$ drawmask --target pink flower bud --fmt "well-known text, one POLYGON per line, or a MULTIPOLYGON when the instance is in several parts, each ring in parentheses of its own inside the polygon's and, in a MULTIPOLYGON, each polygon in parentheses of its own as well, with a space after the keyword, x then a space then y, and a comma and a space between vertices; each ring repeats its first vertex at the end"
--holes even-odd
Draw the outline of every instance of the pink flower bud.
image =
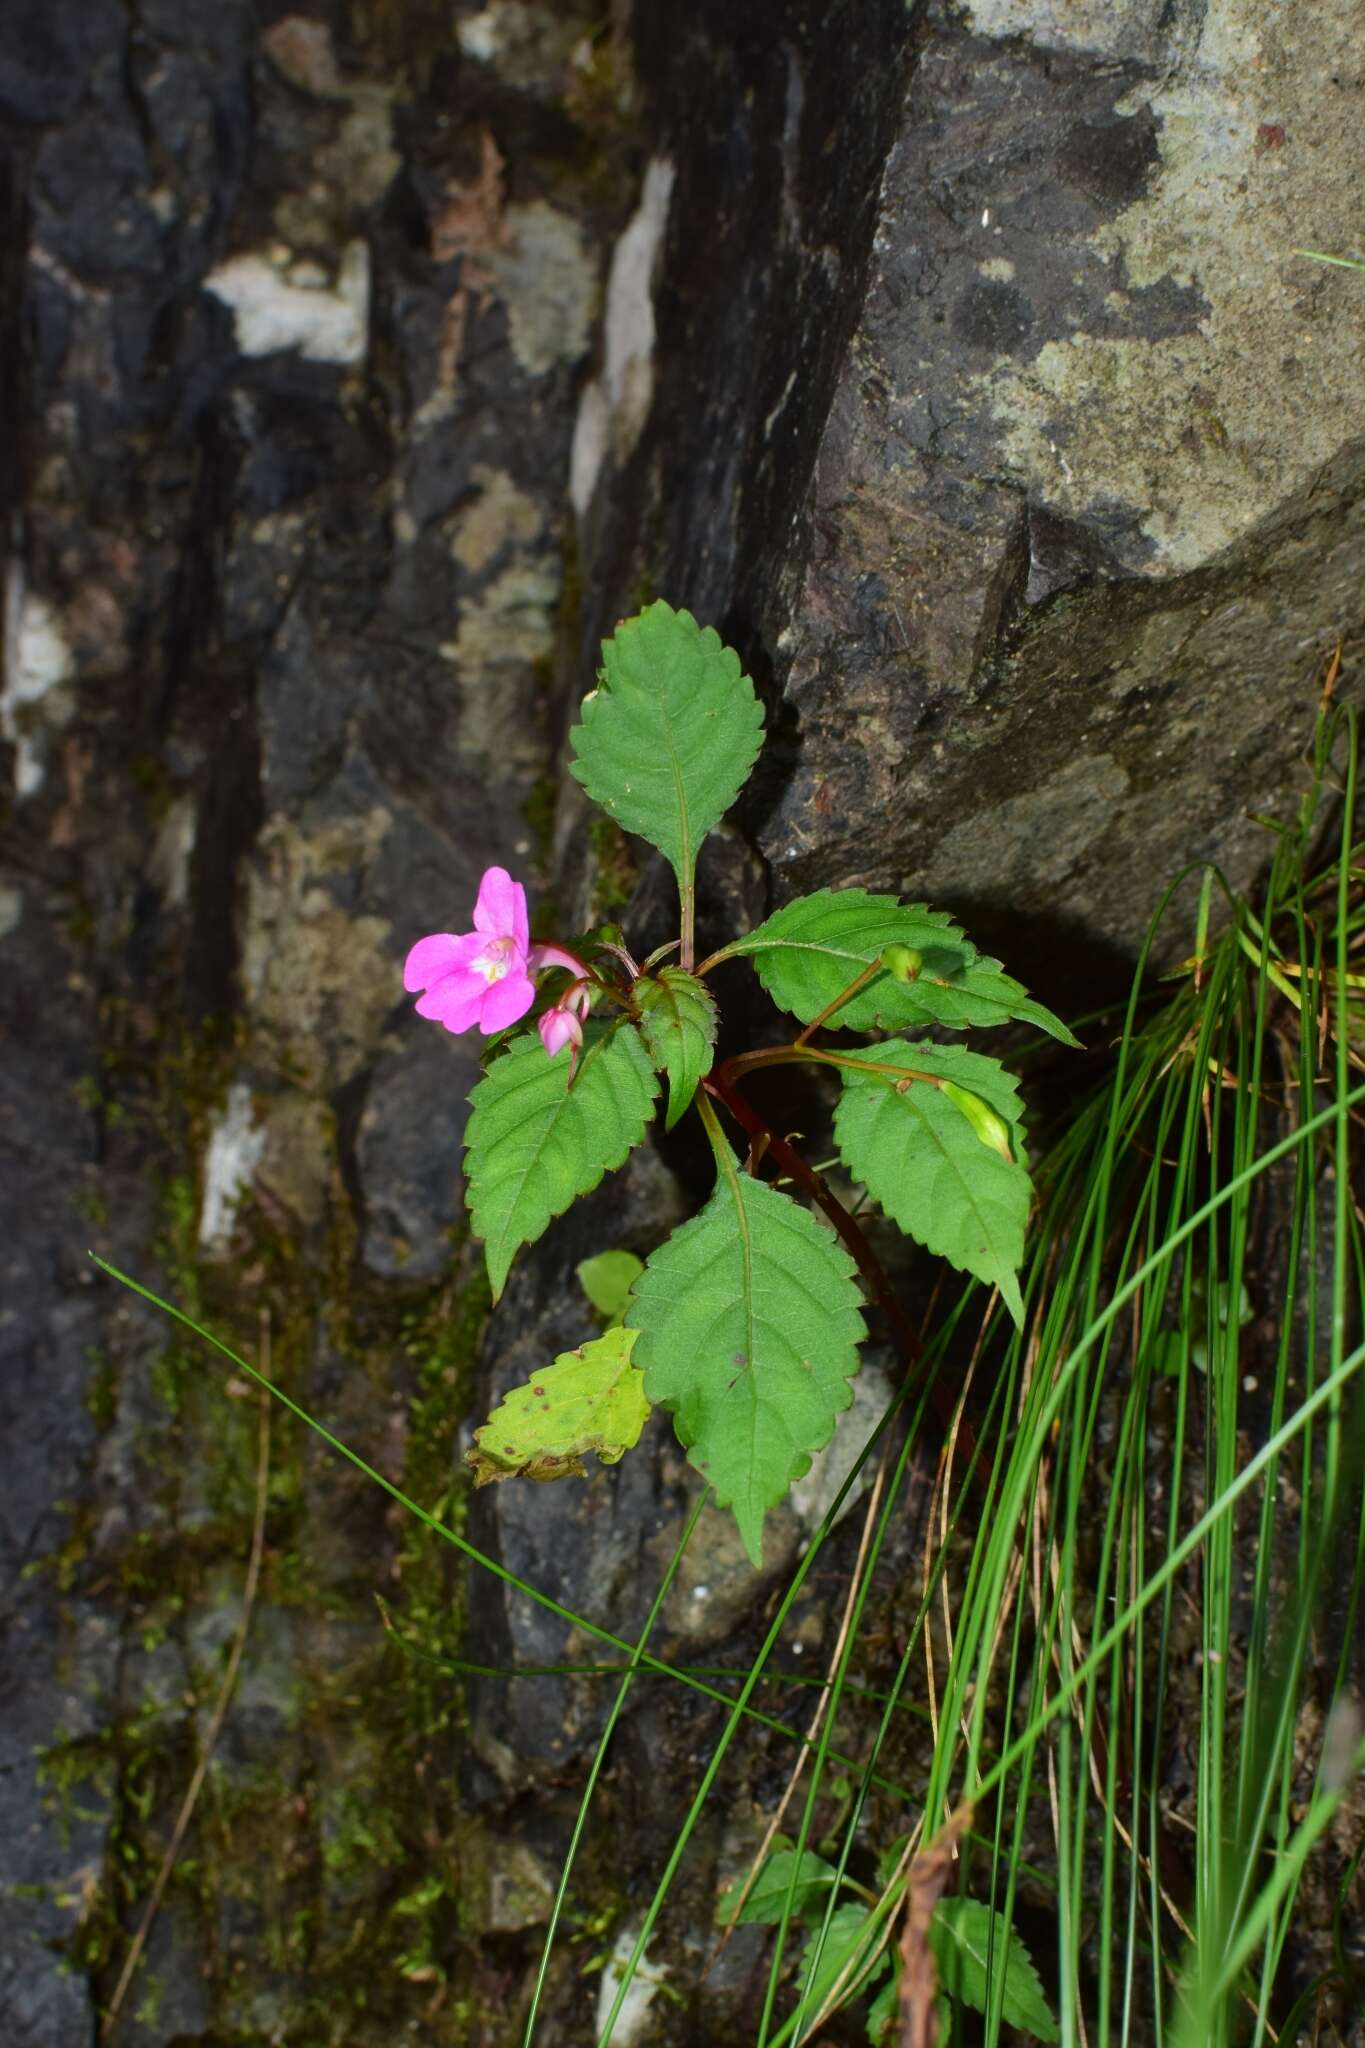
POLYGON ((571 1066, 575 1063, 583 1042, 583 1018, 587 1015, 591 1000, 591 993, 585 980, 572 985, 554 1006, 545 1012, 538 1021, 538 1028, 547 1054, 552 1058, 567 1045, 572 1048, 571 1066))
POLYGON ((583 1036, 582 1025, 578 1017, 570 1010, 561 1005, 556 1005, 542 1015, 538 1021, 538 1028, 547 1054, 553 1058, 567 1045, 573 1046, 575 1055, 582 1045, 583 1036))

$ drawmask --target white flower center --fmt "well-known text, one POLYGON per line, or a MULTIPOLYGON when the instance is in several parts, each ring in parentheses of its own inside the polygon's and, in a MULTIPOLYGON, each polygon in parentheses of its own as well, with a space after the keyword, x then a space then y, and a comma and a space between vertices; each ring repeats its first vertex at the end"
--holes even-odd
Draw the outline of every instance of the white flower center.
POLYGON ((482 952, 470 964, 491 985, 505 978, 510 968, 514 942, 511 937, 500 937, 491 940, 482 952))

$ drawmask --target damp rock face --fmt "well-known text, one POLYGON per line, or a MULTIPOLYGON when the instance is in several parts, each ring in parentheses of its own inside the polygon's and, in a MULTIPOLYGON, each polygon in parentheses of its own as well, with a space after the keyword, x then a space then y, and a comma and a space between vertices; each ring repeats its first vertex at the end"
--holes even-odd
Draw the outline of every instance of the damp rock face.
MULTIPOLYGON (((831 323, 786 355, 787 329, 772 317, 759 371, 742 383, 667 347, 670 286, 685 278, 690 338, 709 325, 700 303, 714 278, 714 322, 736 324, 735 286, 701 203, 708 170, 680 161, 660 302, 659 390, 641 453, 610 481, 659 584, 726 622, 754 664, 768 661, 781 754, 749 821, 777 895, 855 881, 946 903, 1064 998, 1101 959, 1131 960, 1163 884, 1189 861, 1216 860, 1235 885, 1256 871, 1270 843, 1246 813, 1275 808, 1293 783, 1329 651, 1359 628, 1362 555, 1359 444, 1360 279, 1295 255, 1297 244, 1351 249, 1353 194, 1342 143, 1361 110, 1348 4, 1323 7, 1302 33, 1237 0, 1184 9, 983 3, 918 9, 866 276, 848 279, 857 314, 851 335, 831 323), (680 512, 663 485, 678 424, 721 420, 680 512), (787 516, 756 513, 771 478, 787 516), (837 355, 832 400, 820 372, 837 355)), ((818 140, 818 101, 793 52, 780 85, 784 178, 752 182, 773 213, 778 269, 831 260, 797 201, 801 150, 818 140)))
MULTIPOLYGON (((132 2044, 233 2037, 381 2040, 423 2007, 464 1879, 450 1860, 436 1873, 419 1837, 454 1826, 453 1686, 432 1680, 386 1637, 373 1597, 383 1592, 428 1647, 454 1648, 464 1596, 441 1557, 375 1486, 276 1413, 263 1444, 251 1386, 86 1266, 87 1245, 174 1299, 286 1386, 383 1476, 427 1503, 449 1500, 485 1296, 460 1248, 463 1107, 480 1051, 416 1020, 400 986, 404 951, 424 931, 466 926, 482 869, 500 861, 544 892, 542 811, 554 736, 546 680, 564 593, 563 524, 571 441, 612 243, 631 213, 636 155, 629 49, 589 8, 166 4, 19 5, 0 23, 0 576, 3 583, 0 906, 7 1053, 1 1114, 7 1264, 0 1626, 6 1703, 0 2036, 19 2045, 96 2037, 207 1729, 236 1625, 248 1624, 245 1655, 202 1807, 117 2026, 132 2044), (258 1486, 268 1505, 258 1585, 243 1605, 258 1486)), ((490 1995, 474 1966, 471 2011, 490 1995)))
POLYGON ((921 51, 887 172, 874 280, 826 431, 810 505, 812 548, 782 634, 785 698, 803 733, 796 772, 760 834, 782 892, 837 874, 953 904, 999 947, 1042 944, 1047 969, 1075 987, 1074 946, 1097 943, 1132 955, 1164 882, 1191 860, 1217 860, 1235 886, 1266 860, 1268 839, 1245 815, 1276 808, 1309 736, 1325 657, 1358 626, 1362 559, 1361 465, 1351 451, 1359 394, 1360 294, 1292 252, 1310 218, 1345 236, 1350 199, 1323 143, 1336 123, 1354 120, 1346 10, 1322 9, 1313 26, 1315 61, 1258 11, 1227 0, 1156 40, 1104 30, 1096 47, 1045 9, 969 9, 979 33, 937 29, 921 51))

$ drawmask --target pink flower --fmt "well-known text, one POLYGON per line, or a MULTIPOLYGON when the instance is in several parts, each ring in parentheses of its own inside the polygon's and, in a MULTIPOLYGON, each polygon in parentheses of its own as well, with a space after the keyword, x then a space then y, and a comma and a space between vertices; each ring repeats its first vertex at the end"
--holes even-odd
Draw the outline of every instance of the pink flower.
POLYGON ((416 1006, 419 1015, 439 1021, 449 1032, 460 1033, 476 1025, 488 1036, 517 1021, 532 1005, 536 993, 529 973, 531 949, 525 891, 503 868, 494 866, 484 871, 474 911, 474 932, 461 935, 438 933, 420 939, 406 956, 403 985, 410 992, 423 991, 416 1006))

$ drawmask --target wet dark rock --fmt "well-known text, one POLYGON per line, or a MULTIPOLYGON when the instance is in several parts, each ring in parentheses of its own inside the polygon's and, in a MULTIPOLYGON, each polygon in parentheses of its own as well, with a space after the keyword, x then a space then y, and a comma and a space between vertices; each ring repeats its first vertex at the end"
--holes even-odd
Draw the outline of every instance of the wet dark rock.
POLYGON ((0 109, 8 120, 35 125, 65 119, 73 112, 82 95, 89 66, 102 54, 117 43, 123 25, 121 11, 112 0, 18 0, 7 11, 4 40, 0 47, 0 109))
MULTIPOLYGON (((1192 132, 1151 72, 1149 40, 1111 24, 1087 52, 1085 28, 1037 9, 1036 38, 977 33, 933 6, 920 15, 899 131, 888 149, 871 270, 836 391, 798 380, 793 427, 721 500, 748 504, 765 465, 780 459, 795 525, 744 516, 727 556, 717 515, 708 545, 683 536, 663 481, 670 415, 726 420, 726 451, 767 430, 767 394, 716 369, 703 400, 692 391, 692 354, 664 350, 667 286, 660 292, 660 396, 630 473, 614 481, 661 587, 730 622, 755 671, 771 675, 776 739, 744 810, 777 896, 852 880, 945 902, 1006 957, 1022 949, 1057 999, 1076 999, 1093 963, 1131 959, 1152 909, 1151 877, 1207 857, 1247 881, 1268 851, 1245 813, 1269 807, 1308 739, 1314 695, 1302 678, 1305 645, 1324 657, 1357 615, 1359 473, 1343 430, 1287 381, 1273 405, 1248 395, 1210 335, 1234 352, 1282 303, 1282 273, 1253 296, 1247 283, 1273 193, 1228 185, 1214 106, 1234 109, 1249 86, 1234 64, 1205 79, 1210 129, 1192 132), (1232 486, 1226 408, 1236 405, 1246 488, 1232 486), (1161 179, 1200 194, 1199 213, 1173 211, 1161 179), (1289 412, 1301 423, 1280 454, 1289 412)), ((692 282, 687 301, 733 320, 731 282, 718 270, 692 282)), ((690 277, 683 225, 670 237, 667 276, 690 277)), ((627 578, 607 544, 593 558, 609 589, 627 578)), ((789 71, 787 122, 806 120, 789 71)), ((762 191, 762 151, 750 150, 751 174, 762 191)), ((1333 378, 1346 366, 1324 333, 1333 378)), ((1171 61, 1190 56, 1174 27, 1171 61)))
POLYGON ((0 2008, 7 2037, 30 2048, 90 2033, 93 2015, 88 1983, 53 1971, 50 1955, 73 1933, 81 1910, 82 1885, 98 1882, 114 1786, 91 1743, 107 1711, 118 1654, 117 1624, 98 1604, 64 1590, 58 1557, 79 1548, 97 1429, 86 1404, 101 1327, 94 1278, 71 1226, 71 1205, 95 1157, 98 1130, 80 1084, 93 1082, 96 1053, 93 990, 49 921, 53 899, 32 877, 10 869, 0 891, 7 928, 0 942, 0 1028, 7 1050, 0 1079, 0 1217, 5 1305, 0 1321, 0 1438, 6 1449, 0 1516, 0 1827, 5 1845, 5 1883, 0 1912, 0 2008))
POLYGON ((430 1280, 449 1266, 452 1233, 464 1214, 464 1184, 459 1165, 470 1092, 481 1071, 476 1049, 435 1030, 406 1030, 392 1051, 381 1054, 372 1071, 356 1145, 356 1161, 364 1213, 362 1255, 369 1269, 385 1277, 430 1280))

